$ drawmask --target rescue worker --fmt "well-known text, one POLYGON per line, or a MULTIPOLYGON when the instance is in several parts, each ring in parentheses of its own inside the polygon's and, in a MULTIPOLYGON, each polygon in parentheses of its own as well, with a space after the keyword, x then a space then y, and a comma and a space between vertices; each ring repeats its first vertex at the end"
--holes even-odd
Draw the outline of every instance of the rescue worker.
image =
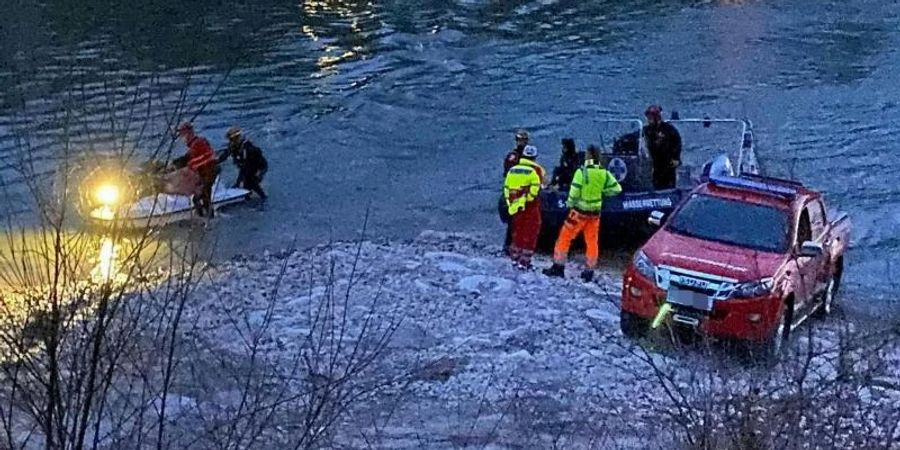
MULTIPOLYGON (((518 129, 515 134, 515 147, 507 153, 504 159, 503 169, 504 178, 510 169, 518 163, 524 149, 529 144, 529 135, 527 131, 523 129, 518 129)), ((504 253, 508 255, 510 246, 512 239, 512 226, 509 215, 507 211, 508 206, 505 200, 505 198, 501 197, 498 206, 499 213, 502 221, 507 224, 507 228, 503 248, 504 253)))
POLYGON ((581 276, 586 283, 592 280, 599 256, 599 243, 600 215, 603 198, 619 194, 623 190, 615 177, 600 164, 600 149, 592 145, 587 150, 585 165, 575 172, 566 205, 570 210, 554 248, 553 265, 543 271, 547 276, 563 277, 569 250, 573 240, 583 233, 586 246, 586 267, 581 276))
POLYGON ((518 129, 515 135, 515 140, 516 144, 514 148, 508 152, 504 160, 504 176, 514 166, 518 163, 524 149, 529 143, 529 135, 527 131, 523 129, 518 129))
POLYGON ((191 122, 184 122, 177 129, 177 133, 184 141, 187 146, 187 151, 186 155, 174 161, 175 165, 187 166, 198 175, 201 181, 200 193, 193 196, 193 202, 198 215, 213 219, 214 209, 212 205, 212 189, 219 171, 215 152, 206 139, 196 134, 191 122))
POLYGON ((676 169, 681 163, 682 139, 676 128, 662 119, 662 108, 657 105, 650 105, 645 112, 648 123, 643 130, 648 150, 652 159, 653 168, 652 181, 655 189, 667 189, 676 187, 676 169))
POLYGON ((226 133, 228 144, 227 152, 218 162, 223 162, 230 157, 238 170, 238 176, 232 187, 242 187, 256 193, 264 204, 267 199, 267 196, 260 184, 268 168, 268 164, 260 148, 255 145, 248 139, 244 137, 241 129, 235 126, 230 128, 226 133))
POLYGON ((554 169, 550 186, 558 190, 568 191, 575 173, 578 168, 583 164, 585 154, 577 152, 574 139, 570 138, 563 138, 561 142, 561 154, 558 166, 554 169))
POLYGON ((541 212, 539 194, 542 187, 544 176, 544 169, 535 160, 537 156, 537 148, 529 145, 524 148, 517 164, 510 168, 505 178, 504 187, 504 195, 510 220, 512 239, 509 249, 509 255, 520 270, 531 270, 531 259, 534 253, 541 227, 541 212))

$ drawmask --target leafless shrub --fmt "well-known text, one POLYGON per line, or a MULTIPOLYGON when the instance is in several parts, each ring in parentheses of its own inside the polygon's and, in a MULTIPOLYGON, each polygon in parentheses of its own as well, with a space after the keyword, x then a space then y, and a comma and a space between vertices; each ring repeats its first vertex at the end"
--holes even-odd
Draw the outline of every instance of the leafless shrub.
MULTIPOLYGON (((161 147, 173 144, 169 133, 146 134, 163 95, 153 84, 128 90, 115 81, 98 86, 72 79, 71 89, 63 94, 55 113, 38 119, 30 116, 27 104, 20 110, 22 127, 11 129, 18 143, 11 167, 24 188, 13 193, 6 183, 4 203, 24 203, 35 215, 6 215, 0 251, 0 431, 5 448, 71 449, 117 447, 127 439, 146 448, 161 440, 166 424, 166 395, 171 384, 182 314, 193 287, 205 269, 189 243, 176 250, 173 242, 163 242, 151 232, 128 232, 116 223, 94 229, 80 226, 81 164, 100 155, 119 158, 125 166, 134 157, 137 144, 156 137, 161 147), (47 140, 33 125, 43 122, 60 130, 53 143, 36 146, 33 140, 47 140), (100 100, 86 92, 101 92, 100 100)), ((179 119, 187 105, 181 101, 171 110, 170 123, 179 119)))
POLYGON ((806 333, 795 337, 795 343, 775 367, 721 360, 721 348, 703 346, 698 350, 669 358, 642 348, 634 348, 632 353, 644 363, 633 371, 649 389, 638 401, 671 428, 667 440, 691 449, 721 449, 868 448, 892 448, 897 445, 900 416, 900 393, 896 385, 898 376, 895 359, 900 347, 896 326, 870 331, 857 331, 846 325, 838 328, 808 326, 795 331, 806 333))
MULTIPOLYGON (((117 115, 123 104, 112 86, 104 86, 108 100, 107 130, 100 134, 96 118, 79 117, 78 87, 69 92, 60 116, 60 154, 53 159, 57 176, 45 169, 44 158, 29 144, 30 129, 15 130, 20 143, 16 168, 27 194, 7 192, 6 200, 29 204, 36 217, 6 217, 0 265, 0 447, 12 449, 157 448, 321 448, 330 445, 351 410, 403 381, 395 373, 379 372, 380 359, 399 321, 381 314, 381 297, 361 298, 353 294, 358 272, 357 259, 347 274, 310 263, 305 288, 323 287, 325 295, 313 296, 297 314, 307 319, 304 336, 286 349, 273 328, 276 308, 283 314, 285 298, 300 295, 294 279, 287 291, 281 287, 285 278, 303 274, 290 268, 285 257, 275 280, 265 280, 264 301, 249 308, 223 308, 207 319, 218 327, 200 327, 199 295, 217 294, 224 305, 243 305, 242 292, 215 291, 217 274, 191 240, 163 242, 154 231, 132 232, 115 223, 98 228, 80 226, 77 209, 81 163, 91 160, 74 150, 76 141, 107 142, 116 156, 129 163, 148 139, 159 139, 152 155, 164 158, 171 154, 173 140, 169 131, 194 108, 187 104, 186 86, 179 94, 174 106, 152 89, 134 91, 129 103, 147 108, 141 118, 136 105, 125 118, 117 115), (162 133, 144 134, 159 108, 166 109, 162 133)), ((91 155, 90 145, 79 150, 91 155)))
MULTIPOLYGON (((398 385, 402 379, 392 372, 378 370, 387 346, 400 321, 398 317, 382 317, 379 310, 380 296, 360 299, 354 292, 359 259, 354 258, 348 279, 337 273, 334 264, 326 265, 328 271, 318 280, 315 266, 299 272, 308 276, 305 297, 307 310, 293 312, 304 321, 303 331, 294 342, 284 342, 272 327, 277 311, 286 307, 281 303, 294 297, 293 305, 297 305, 296 296, 304 292, 282 292, 282 281, 288 276, 296 276, 298 272, 287 267, 297 258, 291 253, 283 259, 279 270, 261 305, 250 305, 254 313, 240 307, 226 311, 223 325, 216 328, 214 336, 232 335, 239 344, 206 341, 196 348, 197 352, 185 366, 187 373, 199 374, 213 367, 220 368, 221 377, 210 379, 194 375, 194 396, 216 400, 198 402, 194 411, 198 419, 200 448, 287 448, 304 449, 325 447, 331 444, 343 420, 356 408, 378 399, 378 395, 398 385), (226 398, 215 395, 227 391, 226 398)), ((223 292, 222 299, 231 295, 223 292)))

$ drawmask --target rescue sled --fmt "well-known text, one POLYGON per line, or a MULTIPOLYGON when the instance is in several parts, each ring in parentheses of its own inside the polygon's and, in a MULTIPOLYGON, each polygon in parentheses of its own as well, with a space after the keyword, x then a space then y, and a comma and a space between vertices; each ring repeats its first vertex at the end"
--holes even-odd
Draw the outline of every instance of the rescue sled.
MULTIPOLYGON (((90 210, 88 214, 90 220, 97 224, 110 224, 114 222, 118 225, 129 228, 141 228, 161 226, 190 219, 196 215, 191 196, 166 193, 158 193, 143 196, 132 202, 116 203, 116 195, 111 187, 100 187, 109 191, 106 195, 101 193, 97 197, 101 199, 101 204, 90 210)), ((250 194, 249 190, 238 188, 230 188, 223 185, 218 176, 213 187, 212 202, 212 207, 217 208, 246 200, 250 194)))
MULTIPOLYGON (((620 195, 604 199, 602 212, 603 240, 618 242, 644 238, 653 232, 645 225, 651 211, 672 212, 688 192, 700 183, 710 170, 734 174, 760 174, 755 152, 751 121, 742 119, 689 118, 680 120, 677 115, 668 122, 677 128, 682 138, 682 165, 677 169, 675 189, 654 190, 652 179, 652 161, 646 146, 643 134, 644 121, 640 119, 616 119, 592 121, 594 139, 583 140, 583 145, 594 143, 600 144, 603 155, 603 164, 622 185, 623 191, 620 195), (616 136, 610 145, 603 141, 603 134, 616 136)), ((541 194, 542 220, 541 247, 552 246, 568 212, 566 207, 567 191, 544 189, 541 194)), ((552 165, 544 160, 545 168, 552 171, 552 165)))

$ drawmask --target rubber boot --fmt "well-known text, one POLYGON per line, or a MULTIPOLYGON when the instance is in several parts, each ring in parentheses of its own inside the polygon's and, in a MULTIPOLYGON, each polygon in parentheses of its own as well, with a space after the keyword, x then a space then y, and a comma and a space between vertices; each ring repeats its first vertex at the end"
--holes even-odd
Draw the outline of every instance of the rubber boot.
POLYGON ((544 269, 543 273, 547 276, 552 277, 557 277, 564 278, 564 270, 566 266, 554 263, 550 268, 544 269))
POLYGON ((587 270, 582 271, 581 276, 582 280, 587 283, 592 281, 594 276, 594 271, 590 269, 585 269, 587 270))

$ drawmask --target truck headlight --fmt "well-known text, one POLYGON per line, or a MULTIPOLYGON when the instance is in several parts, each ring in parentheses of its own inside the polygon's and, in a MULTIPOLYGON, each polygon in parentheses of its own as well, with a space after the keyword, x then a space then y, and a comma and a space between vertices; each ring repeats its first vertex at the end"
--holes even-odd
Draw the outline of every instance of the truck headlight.
POLYGON ((735 298, 751 298, 760 297, 769 294, 772 290, 774 286, 774 278, 768 277, 757 280, 741 283, 735 286, 730 297, 735 298))
POLYGON ((101 184, 95 191, 94 195, 95 199, 100 205, 107 206, 113 206, 119 203, 120 199, 120 191, 119 187, 113 184, 101 184))
POLYGON ((639 250, 634 256, 633 263, 635 270, 642 276, 655 282, 656 278, 656 267, 643 251, 639 250))

